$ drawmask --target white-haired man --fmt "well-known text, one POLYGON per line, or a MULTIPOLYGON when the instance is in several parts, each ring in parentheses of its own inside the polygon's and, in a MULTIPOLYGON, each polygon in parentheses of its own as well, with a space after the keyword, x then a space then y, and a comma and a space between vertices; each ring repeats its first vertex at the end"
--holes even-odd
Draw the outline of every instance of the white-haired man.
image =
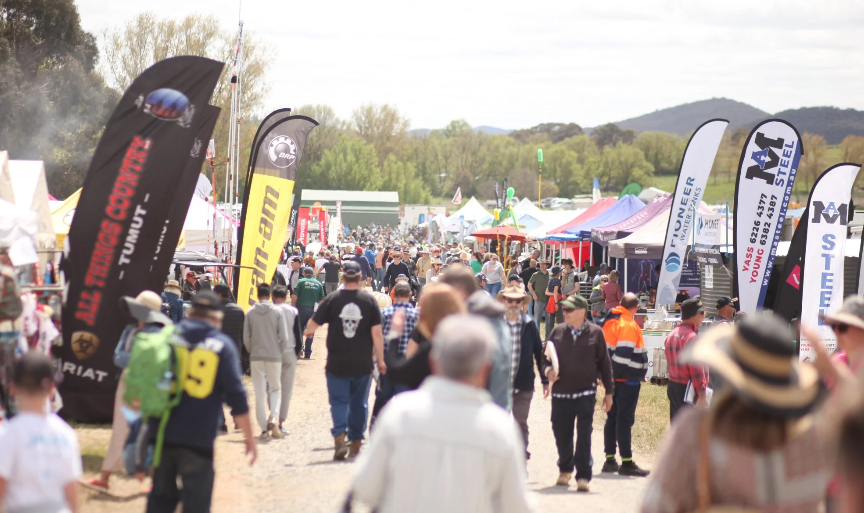
POLYGON ((418 390, 396 395, 379 416, 368 452, 357 462, 352 489, 355 498, 369 504, 380 513, 470 512, 475 513, 519 513, 532 511, 524 484, 525 456, 521 437, 507 412, 495 405, 484 387, 489 376, 495 351, 494 333, 488 321, 478 316, 458 315, 446 318, 438 327, 433 340, 430 364, 434 375, 427 378, 418 390), (437 465, 417 465, 422 461, 436 461, 437 465))

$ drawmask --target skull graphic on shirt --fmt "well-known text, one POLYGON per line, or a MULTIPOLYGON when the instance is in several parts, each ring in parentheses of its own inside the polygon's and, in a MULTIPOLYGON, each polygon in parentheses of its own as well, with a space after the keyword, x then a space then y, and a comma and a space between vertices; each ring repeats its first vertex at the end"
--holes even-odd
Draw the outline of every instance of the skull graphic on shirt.
POLYGON ((343 308, 340 314, 340 318, 342 319, 343 331, 344 336, 349 339, 353 338, 356 334, 359 323, 362 318, 361 311, 358 305, 354 303, 348 303, 343 308))

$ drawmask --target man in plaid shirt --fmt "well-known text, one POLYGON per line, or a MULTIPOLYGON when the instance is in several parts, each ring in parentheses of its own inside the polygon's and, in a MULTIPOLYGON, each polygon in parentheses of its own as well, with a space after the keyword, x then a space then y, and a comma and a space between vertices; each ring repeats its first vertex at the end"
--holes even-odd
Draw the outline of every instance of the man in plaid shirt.
MULTIPOLYGON (((398 353, 399 358, 405 358, 411 334, 415 328, 420 313, 410 302, 412 291, 409 284, 400 282, 393 287, 394 304, 382 309, 382 329, 384 336, 384 350, 385 354, 391 351, 398 353), (404 312, 404 326, 400 333, 390 332, 396 312, 404 312), (399 345, 391 349, 390 343, 399 345)), ((391 383, 386 374, 378 376, 378 385, 376 389, 376 397, 372 412, 372 425, 377 415, 387 402, 395 395, 405 390, 405 387, 391 383)))
POLYGON ((683 302, 681 308, 682 321, 669 335, 665 341, 665 353, 668 367, 669 381, 667 388, 667 394, 670 404, 670 419, 673 420, 676 415, 685 404, 685 395, 688 384, 692 381, 697 399, 697 404, 707 406, 706 392, 709 381, 709 373, 706 367, 699 365, 680 363, 680 354, 689 344, 697 338, 699 329, 705 317, 702 300, 698 296, 683 302))

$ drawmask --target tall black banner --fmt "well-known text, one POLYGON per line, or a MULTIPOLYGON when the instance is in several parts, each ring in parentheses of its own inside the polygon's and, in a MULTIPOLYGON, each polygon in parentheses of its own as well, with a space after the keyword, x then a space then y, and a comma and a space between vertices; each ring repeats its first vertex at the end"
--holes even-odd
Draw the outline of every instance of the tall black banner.
POLYGON ((199 57, 184 56, 163 60, 149 68, 130 85, 111 116, 94 154, 68 236, 70 251, 63 267, 68 285, 66 302, 62 314, 64 344, 58 353, 64 378, 61 388, 64 406, 60 414, 80 422, 107 422, 112 419, 113 401, 119 370, 113 363, 113 352, 127 320, 118 310, 121 296, 135 296, 147 287, 153 262, 153 249, 157 246, 194 141, 199 118, 204 112, 223 68, 223 63, 199 57))
MULTIPOLYGON (((289 218, 289 230, 291 234, 289 238, 288 247, 289 245, 289 254, 293 247, 296 243, 296 236, 298 223, 299 211, 299 201, 292 200, 292 205, 291 212, 289 218)), ((300 193, 298 190, 294 195, 295 200, 300 193)))
POLYGON ((247 310, 254 302, 254 288, 260 283, 269 282, 275 272, 278 261, 287 238, 286 233, 293 201, 294 185, 308 134, 318 125, 317 121, 305 116, 288 116, 273 124, 259 134, 257 146, 253 150, 251 156, 254 165, 244 193, 243 211, 238 236, 237 262, 240 266, 235 272, 234 290, 238 305, 247 310))
MULTIPOLYGON (((248 187, 251 181, 251 178, 254 167, 254 153, 258 150, 260 138, 269 131, 271 127, 280 122, 291 115, 291 108, 282 108, 273 111, 264 118, 256 131, 251 148, 250 157, 247 168, 246 181, 245 180, 246 189, 244 192, 244 205, 248 195, 248 187)), ((244 220, 245 218, 241 212, 241 216, 244 220)))
POLYGON ((802 302, 801 289, 808 227, 809 211, 809 201, 793 235, 777 288, 774 304, 774 312, 789 321, 793 319, 800 319, 802 302))
POLYGON ((188 211, 191 199, 194 193, 206 154, 206 147, 215 127, 221 109, 211 105, 207 105, 195 124, 197 132, 176 190, 159 242, 154 251, 154 260, 147 288, 160 293, 167 278, 167 274, 180 238, 188 211))

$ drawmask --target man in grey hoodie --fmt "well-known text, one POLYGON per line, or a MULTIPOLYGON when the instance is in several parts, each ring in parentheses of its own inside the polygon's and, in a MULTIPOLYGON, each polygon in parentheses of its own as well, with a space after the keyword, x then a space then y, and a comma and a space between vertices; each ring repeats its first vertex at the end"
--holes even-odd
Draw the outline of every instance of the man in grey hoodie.
POLYGON ((286 321, 280 310, 270 300, 270 285, 260 283, 257 288, 258 301, 247 313, 245 318, 243 343, 250 355, 251 371, 256 399, 256 414, 258 422, 262 429, 262 438, 268 435, 278 439, 284 436, 277 427, 277 421, 280 413, 282 354, 294 350, 290 345, 286 321), (269 406, 269 417, 267 413, 265 403, 269 406))

